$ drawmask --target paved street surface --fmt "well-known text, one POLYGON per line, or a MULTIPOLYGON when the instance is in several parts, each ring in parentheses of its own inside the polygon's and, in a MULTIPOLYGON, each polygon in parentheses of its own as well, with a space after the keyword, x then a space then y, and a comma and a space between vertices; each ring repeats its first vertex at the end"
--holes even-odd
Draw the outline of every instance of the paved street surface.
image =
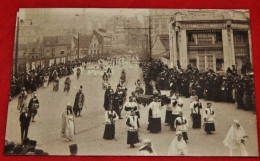
MULTIPOLYGON (((58 92, 53 92, 51 83, 48 88, 41 88, 37 91, 40 104, 39 115, 35 117, 36 122, 30 124, 28 137, 37 141, 37 148, 42 149, 52 155, 69 155, 69 145, 74 143, 78 144, 78 155, 136 155, 141 144, 136 144, 136 148, 131 148, 126 144, 127 134, 125 123, 125 119, 116 121, 116 140, 104 140, 103 136, 105 125, 103 104, 105 91, 102 88, 102 77, 98 76, 88 75, 86 71, 83 71, 79 80, 76 80, 76 75, 71 75, 72 84, 71 85, 71 90, 68 96, 63 93, 65 77, 60 80, 60 88, 58 92), (82 85, 86 100, 87 109, 83 108, 82 116, 76 118, 76 134, 73 141, 67 143, 61 136, 61 115, 65 110, 67 102, 74 104, 75 94, 80 85, 82 85)), ((189 140, 187 145, 189 150, 189 155, 196 156, 228 156, 229 152, 222 142, 229 128, 230 123, 235 119, 238 119, 249 137, 246 148, 250 156, 258 156, 256 116, 251 112, 241 110, 237 110, 235 104, 225 103, 213 103, 216 115, 216 120, 215 125, 217 130, 215 134, 208 135, 201 129, 195 130, 191 128, 192 123, 190 118, 189 99, 183 98, 184 103, 183 112, 185 117, 187 117, 189 122, 189 129, 188 134, 189 140)), ((162 132, 153 135, 146 130, 148 123, 148 111, 147 107, 143 107, 140 111, 141 117, 140 121, 139 138, 142 140, 148 138, 152 140, 154 148, 158 155, 167 155, 168 149, 172 140, 175 136, 175 132, 170 130, 170 127, 164 124, 165 112, 165 108, 161 108, 162 118, 162 132)), ((6 139, 11 140, 16 142, 20 142, 19 112, 16 107, 17 105, 17 98, 12 100, 9 104, 7 126, 6 135, 6 139)), ((125 67, 127 79, 128 97, 135 87, 135 81, 142 78, 141 71, 139 68, 129 68, 125 67)), ((112 69, 113 74, 110 83, 115 91, 122 68, 117 67, 112 69)), ((206 101, 202 100, 203 110, 206 106, 206 101)), ((31 96, 27 97, 29 102, 31 96)))

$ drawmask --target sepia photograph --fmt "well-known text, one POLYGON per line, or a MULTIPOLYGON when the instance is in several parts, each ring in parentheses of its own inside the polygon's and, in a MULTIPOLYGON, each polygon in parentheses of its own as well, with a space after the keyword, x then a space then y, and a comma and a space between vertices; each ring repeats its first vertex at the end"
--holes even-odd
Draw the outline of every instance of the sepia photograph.
POLYGON ((150 156, 208 156, 259 157, 253 64, 250 19, 250 10, 236 9, 146 9, 94 8, 20 8, 17 14, 14 42, 12 70, 10 80, 9 100, 5 136, 4 155, 45 156, 150 156))

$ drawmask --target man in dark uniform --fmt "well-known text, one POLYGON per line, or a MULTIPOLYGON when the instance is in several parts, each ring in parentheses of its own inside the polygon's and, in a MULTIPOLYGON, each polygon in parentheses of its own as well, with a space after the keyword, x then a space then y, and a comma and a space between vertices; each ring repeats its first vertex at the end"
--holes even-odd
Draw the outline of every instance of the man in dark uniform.
POLYGON ((121 112, 123 107, 124 97, 125 99, 125 94, 122 89, 122 88, 118 83, 117 89, 114 96, 114 106, 113 106, 115 109, 115 111, 119 117, 119 119, 123 119, 121 116, 121 112))
POLYGON ((234 86, 235 90, 235 99, 237 106, 238 109, 243 109, 244 107, 243 100, 244 90, 244 86, 243 82, 240 78, 236 78, 234 86))
POLYGON ((84 104, 85 98, 83 93, 82 92, 82 86, 80 86, 80 88, 77 94, 76 94, 73 110, 76 117, 79 116, 80 116, 80 114, 82 110, 84 104))
POLYGON ((112 92, 113 94, 113 89, 111 89, 111 85, 109 83, 108 86, 105 92, 104 97, 104 106, 105 110, 109 110, 110 102, 111 104, 110 96, 112 92))
POLYGON ((23 139, 27 138, 29 126, 30 124, 31 116, 28 112, 28 108, 25 108, 25 111, 20 114, 20 119, 19 117, 21 129, 21 142, 23 142, 23 139))
POLYGON ((226 82, 226 87, 225 92, 226 90, 226 102, 233 102, 232 91, 233 89, 232 84, 232 80, 231 76, 228 76, 226 82))

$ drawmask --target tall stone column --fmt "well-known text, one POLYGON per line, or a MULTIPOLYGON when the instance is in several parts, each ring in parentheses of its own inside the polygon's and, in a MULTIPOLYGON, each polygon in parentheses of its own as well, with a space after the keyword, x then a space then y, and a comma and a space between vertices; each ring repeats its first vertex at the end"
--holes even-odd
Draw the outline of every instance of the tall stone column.
POLYGON ((179 50, 180 54, 178 55, 180 55, 179 60, 180 58, 180 64, 183 69, 187 69, 186 68, 188 64, 188 60, 187 45, 187 37, 186 30, 181 29, 179 33, 180 35, 180 40, 179 45, 180 43, 179 50))
POLYGON ((170 56, 170 68, 172 68, 177 65, 177 49, 176 36, 176 32, 174 26, 173 27, 172 22, 170 22, 169 27, 169 40, 170 56))
POLYGON ((235 58, 234 45, 233 36, 233 32, 230 28, 229 30, 227 29, 222 29, 222 37, 223 49, 224 65, 224 69, 222 70, 226 71, 228 67, 232 68, 232 65, 235 65, 235 58))
POLYGON ((231 62, 230 61, 231 64, 231 68, 233 64, 234 65, 236 66, 236 62, 235 53, 234 40, 233 31, 231 28, 230 33, 230 41, 231 39, 230 44, 230 52, 231 52, 230 56, 231 62))

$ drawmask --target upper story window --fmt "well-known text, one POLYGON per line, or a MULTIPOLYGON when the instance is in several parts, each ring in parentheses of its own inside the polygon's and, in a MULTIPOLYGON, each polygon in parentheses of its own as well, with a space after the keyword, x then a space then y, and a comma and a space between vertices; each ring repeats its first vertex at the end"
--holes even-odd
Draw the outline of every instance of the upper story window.
POLYGON ((188 42, 195 42, 194 36, 193 33, 188 33, 188 42))
POLYGON ((248 44, 248 33, 245 31, 234 31, 233 34, 234 44, 248 44))
POLYGON ((217 32, 216 35, 216 44, 218 42, 222 42, 222 33, 221 32, 217 32))

